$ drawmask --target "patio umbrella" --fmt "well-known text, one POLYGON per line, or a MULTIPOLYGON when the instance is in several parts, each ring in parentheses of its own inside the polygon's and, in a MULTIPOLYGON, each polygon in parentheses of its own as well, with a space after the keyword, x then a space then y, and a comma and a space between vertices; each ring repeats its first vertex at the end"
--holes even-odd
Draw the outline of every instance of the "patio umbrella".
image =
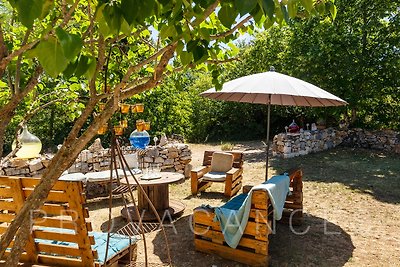
POLYGON ((272 67, 270 71, 246 76, 232 80, 223 84, 222 90, 218 91, 212 88, 200 94, 201 96, 213 99, 237 102, 242 102, 258 104, 264 104, 268 105, 267 131, 267 145, 266 168, 266 174, 265 179, 268 180, 268 161, 270 121, 270 105, 291 106, 326 107, 329 106, 339 106, 346 105, 347 102, 324 90, 314 85, 296 78, 275 72, 272 67))

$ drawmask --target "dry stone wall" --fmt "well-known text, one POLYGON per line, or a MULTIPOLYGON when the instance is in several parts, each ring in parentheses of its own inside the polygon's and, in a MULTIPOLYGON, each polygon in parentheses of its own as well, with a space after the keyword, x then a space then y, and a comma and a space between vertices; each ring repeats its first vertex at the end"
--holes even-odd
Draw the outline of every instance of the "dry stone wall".
POLYGON ((279 156, 285 158, 290 158, 307 154, 321 151, 329 149, 335 147, 341 143, 346 135, 346 131, 338 131, 332 128, 320 130, 314 131, 304 131, 300 133, 281 133, 275 136, 273 140, 272 150, 274 156, 279 156))
POLYGON ((400 132, 398 132, 391 130, 371 131, 357 128, 347 130, 347 135, 344 139, 342 145, 352 147, 358 148, 356 147, 378 150, 386 151, 395 153, 400 154, 400 132))
POLYGON ((358 148, 356 147, 385 151, 393 153, 400 153, 400 133, 392 130, 375 131, 371 131, 360 129, 354 129, 340 130, 332 128, 313 131, 304 131, 300 133, 293 134, 287 133, 280 133, 274 137, 272 147, 273 155, 285 158, 289 158, 308 154, 333 148, 339 145, 344 146, 358 148))
MULTIPOLYGON (((142 162, 145 167, 149 167, 153 163, 160 164, 161 170, 170 171, 174 171, 185 174, 188 178, 191 167, 190 162, 192 158, 191 155, 192 153, 187 144, 175 143, 171 143, 164 146, 152 146, 148 147, 147 152, 143 155, 142 162)), ((111 153, 110 149, 105 149, 99 146, 98 149, 93 149, 83 150, 78 157, 73 165, 68 169, 68 173, 73 173, 80 172, 84 173, 108 170, 111 162, 111 153)), ((35 177, 40 177, 44 170, 48 166, 52 156, 48 155, 43 155, 39 158, 27 160, 14 158, 0 167, 0 175, 35 177)), ((122 150, 124 155, 131 167, 139 167, 139 163, 137 161, 136 151, 130 147, 124 147, 122 150)), ((119 161, 117 161, 117 166, 119 167, 119 161)))

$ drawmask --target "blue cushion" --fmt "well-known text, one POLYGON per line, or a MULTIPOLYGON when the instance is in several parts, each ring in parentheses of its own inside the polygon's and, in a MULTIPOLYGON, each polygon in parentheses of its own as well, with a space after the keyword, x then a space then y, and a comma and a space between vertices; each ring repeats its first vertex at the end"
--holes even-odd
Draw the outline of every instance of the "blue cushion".
MULTIPOLYGON (((107 258, 107 261, 112 258, 120 252, 128 248, 132 244, 137 243, 137 238, 113 233, 110 236, 109 246, 107 258)), ((104 264, 105 255, 106 251, 107 237, 108 233, 98 232, 89 232, 89 235, 94 237, 95 241, 95 245, 92 245, 92 250, 97 250, 98 258, 94 260, 100 264, 104 264)), ((35 242, 39 243, 48 244, 52 244, 78 248, 78 244, 76 243, 53 240, 41 239, 36 238, 35 242)), ((75 231, 70 229, 57 228, 47 227, 40 227, 39 229, 53 232, 64 233, 75 234, 75 231)))

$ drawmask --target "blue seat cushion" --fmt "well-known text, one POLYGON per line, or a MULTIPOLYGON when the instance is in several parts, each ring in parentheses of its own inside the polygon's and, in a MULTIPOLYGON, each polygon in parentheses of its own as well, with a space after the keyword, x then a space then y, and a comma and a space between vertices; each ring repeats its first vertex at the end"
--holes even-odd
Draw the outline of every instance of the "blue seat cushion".
MULTIPOLYGON (((110 236, 109 247, 107 257, 107 261, 111 259, 119 253, 124 250, 129 248, 133 244, 137 242, 137 238, 113 233, 111 233, 110 236)), ((89 235, 94 237, 95 243, 92 247, 92 250, 97 250, 98 258, 94 260, 101 264, 105 263, 105 259, 107 239, 107 233, 99 232, 89 232, 89 235)), ((35 241, 37 243, 48 244, 52 244, 71 247, 78 248, 78 244, 76 243, 55 240, 41 239, 36 238, 35 241)), ((44 227, 40 227, 40 230, 44 230, 53 232, 74 234, 76 232, 73 230, 60 228, 44 227)))

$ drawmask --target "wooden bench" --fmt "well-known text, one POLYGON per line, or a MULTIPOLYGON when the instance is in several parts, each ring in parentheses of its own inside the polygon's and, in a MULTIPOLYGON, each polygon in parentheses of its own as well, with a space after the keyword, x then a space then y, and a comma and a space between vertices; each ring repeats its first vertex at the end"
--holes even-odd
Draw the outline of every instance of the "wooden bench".
MULTIPOLYGON (((224 196, 230 197, 234 195, 239 191, 242 186, 243 162, 243 152, 229 151, 224 151, 224 152, 233 154, 233 162, 232 169, 227 172, 226 179, 221 182, 225 183, 224 196)), ((213 182, 209 181, 203 179, 203 175, 211 170, 211 162, 214 151, 205 151, 203 159, 203 166, 196 168, 191 171, 191 191, 193 195, 205 190, 210 187, 213 182)))
MULTIPOLYGON (((249 219, 245 228, 244 233, 237 247, 233 249, 226 244, 219 222, 214 222, 214 210, 209 208, 199 207, 194 210, 193 219, 195 250, 212 254, 216 254, 224 258, 236 261, 253 266, 268 266, 268 236, 272 231, 272 223, 273 209, 266 191, 262 190, 253 191, 251 202, 251 210, 249 215, 249 219)), ((290 188, 292 195, 288 196, 285 203, 285 212, 282 218, 284 221, 288 221, 295 218, 296 224, 301 223, 302 215, 302 171, 299 169, 289 171, 290 183, 290 188), (289 215, 291 211, 294 215, 289 215)), ((248 191, 250 187, 244 187, 244 191, 248 191)))
MULTIPOLYGON (((123 262, 127 263, 136 258, 136 239, 117 234, 111 234, 107 260, 104 261, 107 233, 93 232, 91 224, 88 220, 89 216, 88 210, 85 206, 86 201, 82 181, 58 181, 51 190, 43 206, 37 212, 42 215, 32 222, 32 230, 24 250, 19 261, 27 263, 54 266, 117 266, 118 262, 123 262), (113 249, 118 245, 120 249, 113 253, 113 249)), ((0 235, 5 232, 9 224, 21 208, 26 200, 40 180, 39 178, 12 177, 0 176, 0 235)), ((5 257, 9 255, 13 242, 11 242, 10 247, 6 250, 5 257)))

